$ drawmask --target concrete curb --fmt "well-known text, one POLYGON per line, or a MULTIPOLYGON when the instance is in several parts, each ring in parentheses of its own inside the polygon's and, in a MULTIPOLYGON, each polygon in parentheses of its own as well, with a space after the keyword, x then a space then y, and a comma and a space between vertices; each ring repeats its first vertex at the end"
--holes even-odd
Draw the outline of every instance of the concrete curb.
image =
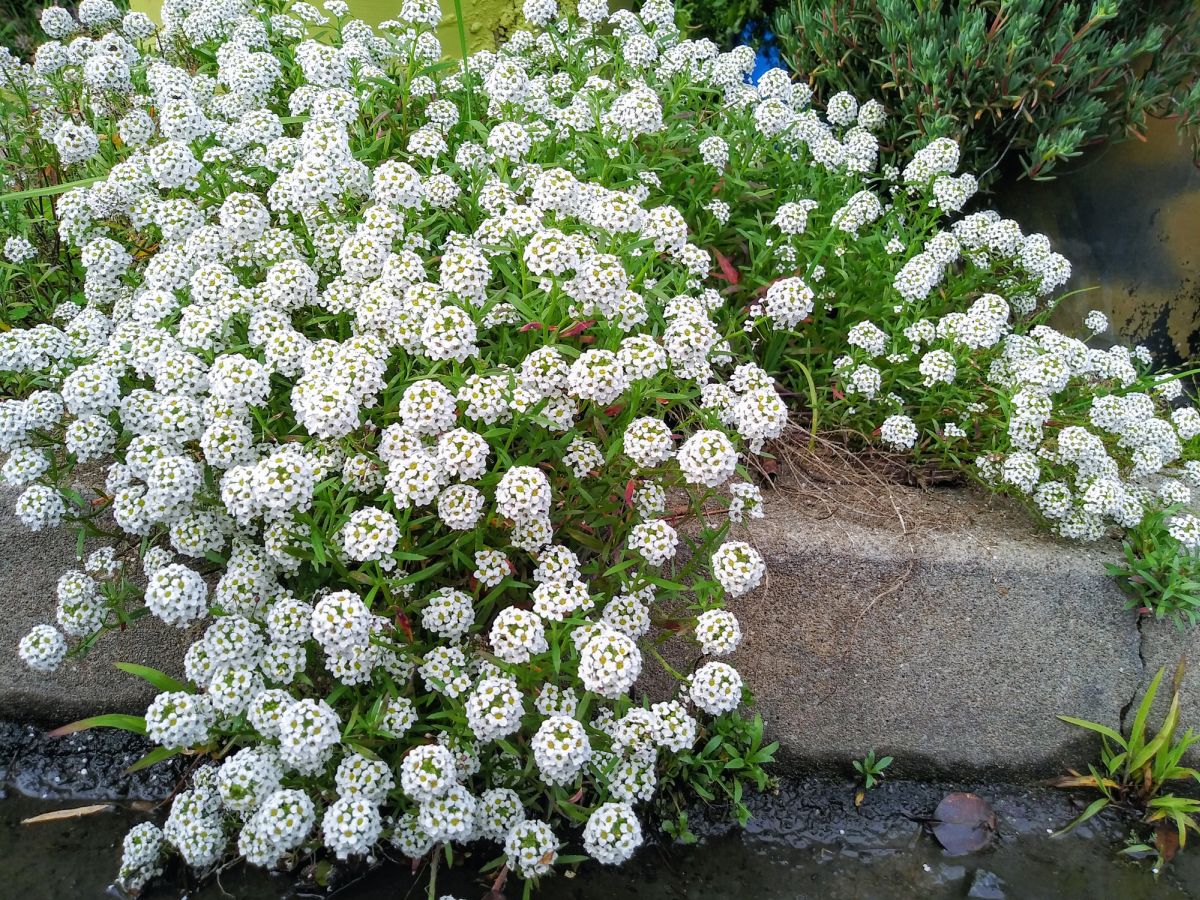
MULTIPOLYGON (((1024 514, 1001 501, 967 489, 920 490, 893 486, 867 496, 861 488, 784 478, 767 496, 767 518, 740 530, 767 558, 770 577, 760 589, 734 603, 746 636, 734 660, 752 689, 772 737, 781 741, 781 768, 790 773, 845 769, 849 760, 871 749, 896 756, 895 774, 910 777, 985 775, 1039 780, 1093 759, 1096 747, 1086 734, 1057 720, 1062 713, 1116 725, 1159 665, 1171 665, 1196 645, 1196 635, 1159 622, 1140 627, 1102 566, 1119 550, 1113 542, 1084 549, 1034 532, 1024 514)), ((0 716, 53 725, 98 712, 141 712, 155 691, 112 667, 114 660, 141 662, 178 675, 189 634, 147 621, 124 635, 108 635, 89 657, 48 678, 26 670, 13 651, 0 656, 0 716)), ((12 648, 28 628, 52 615, 55 584, 62 570, 74 564, 75 540, 67 528, 31 535, 10 515, 14 492, 0 490, 0 537, 6 549, 0 568, 0 601, 7 613, 0 628, 0 646, 12 648)), ((1200 723, 1200 670, 1192 670, 1185 685, 1183 724, 1200 723)), ((661 674, 646 673, 647 687, 667 690, 661 674)))
POLYGON ((840 767, 871 749, 897 757, 897 771, 915 777, 968 773, 1044 778, 1087 760, 1091 741, 1084 733, 1056 720, 1060 712, 1115 725, 1142 679, 1141 634, 1119 591, 1103 572, 1108 548, 1077 548, 1035 533, 1022 515, 972 491, 888 488, 890 514, 865 520, 855 502, 834 502, 828 516, 815 517, 784 485, 769 500, 768 516, 748 531, 769 564, 770 582, 746 600, 740 611, 746 638, 736 659, 781 747, 784 766, 793 772, 821 764, 840 767))

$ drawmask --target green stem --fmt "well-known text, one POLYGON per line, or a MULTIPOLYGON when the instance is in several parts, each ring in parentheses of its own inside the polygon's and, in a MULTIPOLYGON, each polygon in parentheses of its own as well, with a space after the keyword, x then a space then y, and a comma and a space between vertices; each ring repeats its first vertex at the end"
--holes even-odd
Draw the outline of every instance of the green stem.
POLYGON ((430 878, 428 889, 428 900, 437 900, 436 883, 442 849, 439 845, 433 852, 431 861, 430 878))
POLYGON ((679 681, 684 683, 688 678, 680 673, 666 661, 656 648, 652 646, 648 646, 649 651, 665 670, 679 681))

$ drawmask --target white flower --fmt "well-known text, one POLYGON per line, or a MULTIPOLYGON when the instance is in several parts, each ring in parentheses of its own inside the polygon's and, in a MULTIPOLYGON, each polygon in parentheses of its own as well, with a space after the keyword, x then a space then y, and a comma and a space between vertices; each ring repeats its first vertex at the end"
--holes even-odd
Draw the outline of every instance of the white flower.
POLYGON ((145 602, 150 612, 168 624, 183 628, 206 614, 208 589, 202 577, 196 572, 180 564, 171 564, 159 568, 150 575, 146 591, 145 602))
POLYGON ((445 587, 437 590, 424 600, 425 605, 421 615, 422 626, 442 638, 453 640, 461 637, 467 633, 475 619, 474 601, 470 595, 460 590, 445 587))
POLYGON ((740 643, 742 636, 741 628, 735 616, 727 610, 713 609, 701 613, 697 618, 695 632, 697 640, 706 655, 726 655, 733 652, 740 643))
POLYGON ((1167 521, 1167 529, 1169 534, 1189 551, 1194 551, 1200 548, 1200 519, 1189 513, 1183 513, 1174 516, 1167 521))
POLYGON ((136 894, 152 879, 162 873, 161 857, 163 846, 163 835, 159 827, 151 822, 143 822, 134 826, 124 837, 121 865, 118 880, 122 887, 129 892, 136 894))
POLYGON ((732 711, 740 705, 742 689, 742 679, 735 669, 725 663, 709 662, 697 669, 689 679, 689 695, 694 703, 701 709, 713 715, 717 715, 732 711))
POLYGON ((312 829, 317 817, 312 801, 304 792, 294 789, 281 789, 268 796, 247 822, 239 838, 238 849, 252 864, 270 867, 276 865, 283 856, 301 845, 312 829))
POLYGON ((68 652, 68 647, 64 636, 49 625, 36 625, 19 642, 18 651, 21 659, 29 668, 39 672, 51 673, 57 670, 68 652))
POLYGON ((285 763, 303 773, 311 774, 316 772, 332 754, 333 749, 341 740, 340 730, 341 722, 335 711, 323 700, 303 699, 295 702, 284 711, 279 721, 280 739, 280 751, 285 763))
POLYGON ((582 723, 568 716, 556 715, 546 719, 537 730, 531 742, 535 761, 542 779, 549 785, 570 783, 591 757, 592 750, 582 723))
POLYGON ((1088 312, 1084 320, 1084 326, 1093 334, 1098 334, 1108 330, 1109 325, 1107 317, 1104 313, 1098 310, 1093 310, 1088 312))
POLYGON ((794 328, 810 315, 813 309, 814 293, 803 280, 797 277, 791 277, 778 280, 769 287, 766 296, 766 308, 767 314, 778 328, 785 329, 794 328))
POLYGON ((350 856, 367 854, 378 839, 382 830, 382 820, 377 806, 365 798, 354 796, 339 798, 328 807, 323 818, 322 831, 324 844, 341 860, 350 856))
POLYGON ((467 698, 466 708, 467 722, 478 741, 485 742, 509 736, 519 728, 523 710, 523 697, 515 681, 509 678, 483 678, 467 698))
POLYGON ((738 597, 756 588, 761 582, 766 570, 765 564, 760 554, 746 542, 731 541, 723 543, 713 554, 711 560, 713 576, 721 585, 729 596, 738 597))
POLYGON ((588 854, 603 864, 618 865, 628 860, 642 843, 642 831, 635 812, 629 803, 607 803, 598 807, 589 817, 583 832, 584 847, 588 854))
POLYGON ((161 746, 169 748, 189 748, 205 743, 216 720, 216 713, 208 697, 181 692, 160 692, 151 703, 145 714, 147 736, 161 746))
POLYGON ((512 829, 526 818, 526 813, 519 796, 514 790, 507 788, 493 788, 483 793, 480 797, 476 812, 476 821, 483 835, 493 841, 503 843, 512 829))
POLYGON ((559 842, 549 824, 540 820, 523 820, 512 826, 505 840, 504 847, 508 865, 524 879, 534 878, 549 872, 557 857, 559 842))
POLYGON ((341 531, 341 542, 347 557, 352 560, 361 562, 375 560, 381 560, 395 550, 399 539, 399 529, 394 516, 378 508, 369 507, 354 511, 341 531))
POLYGON ((448 749, 438 744, 423 744, 415 747, 407 753, 402 761, 400 775, 401 787, 408 796, 419 802, 443 795, 454 783, 456 776, 455 759, 448 749))
POLYGON ((907 416, 898 414, 887 417, 882 425, 880 434, 883 441, 890 447, 896 450, 911 449, 916 443, 918 436, 918 430, 912 419, 907 416))
POLYGON ((503 515, 519 523, 543 517, 549 512, 551 500, 551 489, 546 475, 538 469, 525 466, 516 466, 507 470, 502 477, 496 491, 497 510, 503 515))
POLYGON ((345 652, 366 647, 370 638, 371 614, 361 597, 350 591, 339 591, 330 594, 319 600, 313 609, 311 620, 312 635, 329 652, 340 651, 345 652))
POLYGON ((541 617, 517 607, 509 607, 500 611, 493 621, 490 632, 490 643, 496 655, 507 662, 517 664, 528 662, 531 657, 545 652, 549 649, 541 617))
POLYGON ((642 660, 641 653, 636 644, 628 635, 602 625, 597 627, 591 637, 584 643, 580 652, 579 677, 586 689, 609 699, 615 699, 627 693, 633 686, 641 672, 642 660))
POLYGON ((704 430, 695 433, 684 442, 677 454, 678 464, 686 480, 692 484, 702 484, 708 487, 717 487, 734 474, 737 464, 737 453, 728 437, 722 431, 704 430))
POLYGON ((631 530, 627 545, 630 550, 638 553, 652 566, 658 567, 675 556, 678 536, 674 528, 662 519, 636 524, 631 530))

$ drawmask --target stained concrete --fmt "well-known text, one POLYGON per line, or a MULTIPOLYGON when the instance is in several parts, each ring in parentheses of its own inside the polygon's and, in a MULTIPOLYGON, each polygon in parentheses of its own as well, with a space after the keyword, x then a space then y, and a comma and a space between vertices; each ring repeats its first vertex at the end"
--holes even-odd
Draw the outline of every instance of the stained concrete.
MULTIPOLYGON (((1168 625, 1147 625, 1143 634, 1102 565, 1118 553, 1115 541, 1084 549, 1034 532, 1024 513, 970 489, 829 485, 788 475, 767 496, 767 518, 741 531, 766 557, 770 576, 760 589, 733 602, 746 636, 734 660, 745 676, 773 738, 780 740, 782 771, 837 770, 870 749, 896 756, 896 774, 911 776, 982 774, 1038 779, 1057 774, 1066 764, 1083 765, 1096 753, 1089 736, 1056 720, 1060 712, 1115 725, 1145 680, 1144 655, 1151 667, 1174 660, 1194 639, 1168 625)), ((74 532, 66 528, 30 534, 10 515, 15 492, 0 490, 0 605, 0 647, 12 648, 0 658, 0 716, 53 725, 98 712, 141 712, 154 689, 112 667, 116 660, 144 663, 177 675, 189 635, 147 619, 123 634, 108 634, 93 653, 50 677, 27 671, 15 654, 15 644, 30 627, 53 616, 55 582, 75 558, 74 532)), ((1200 725, 1200 658, 1186 686, 1184 719, 1200 725)), ((651 670, 645 682, 661 692, 651 670)))
POLYGON ((768 501, 767 517, 749 529, 749 538, 765 557, 771 577, 761 589, 734 603, 746 635, 735 661, 752 689, 772 734, 781 741, 785 766, 799 770, 819 761, 835 767, 872 749, 897 757, 897 769, 913 775, 969 771, 1046 777, 1068 763, 1084 764, 1091 738, 1055 719, 1060 712, 1115 725, 1141 678, 1140 638, 1133 615, 1102 566, 1116 546, 1081 549, 1033 532, 1024 517, 976 493, 960 490, 927 492, 890 486, 886 504, 872 499, 873 518, 863 518, 852 501, 822 498, 820 510, 804 506, 804 490, 790 495, 786 482, 768 501))
MULTIPOLYGON (((1116 726, 1146 679, 1145 658, 1175 659, 1179 645, 1194 639, 1168 625, 1142 628, 1103 566, 1119 557, 1119 543, 1110 539, 1085 548, 1034 530, 1027 515, 1004 500, 964 487, 919 489, 861 479, 856 486, 804 475, 784 475, 766 496, 767 516, 734 534, 756 546, 767 561, 768 577, 759 589, 733 602, 745 636, 733 660, 752 691, 771 738, 780 741, 780 769, 785 772, 838 771, 870 750, 896 757, 896 773, 918 778, 974 775, 1044 779, 1096 759, 1099 752, 1092 734, 1057 720, 1062 713, 1116 726)), ((1185 718, 1200 726, 1200 669, 1190 679, 1184 694, 1185 718)), ((644 687, 660 696, 673 690, 673 680, 651 661, 643 678, 644 687)), ((668 658, 680 668, 696 660, 677 653, 668 658)))
MULTIPOLYGON (((1125 712, 1124 724, 1129 727, 1145 691, 1160 668, 1165 669, 1150 722, 1153 727, 1159 725, 1169 706, 1172 684, 1179 662, 1184 661, 1183 677, 1181 681, 1181 713, 1178 731, 1182 733, 1188 726, 1200 733, 1200 629, 1188 627, 1181 627, 1170 621, 1144 621, 1141 627, 1144 668, 1136 699, 1125 712)), ((1192 766, 1200 766, 1200 746, 1189 754, 1188 760, 1192 766)))

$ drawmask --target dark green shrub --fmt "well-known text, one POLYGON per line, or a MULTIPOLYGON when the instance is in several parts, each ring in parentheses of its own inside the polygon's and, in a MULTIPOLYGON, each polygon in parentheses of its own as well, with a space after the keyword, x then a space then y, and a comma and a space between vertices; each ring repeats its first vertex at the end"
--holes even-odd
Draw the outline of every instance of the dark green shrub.
POLYGON ((793 0, 776 13, 775 24, 785 61, 826 97, 844 89, 859 97, 880 96, 892 114, 889 137, 950 136, 961 140, 964 166, 987 181, 1001 172, 1000 164, 1015 157, 1024 176, 1045 179, 1058 164, 1097 144, 1139 137, 1149 117, 1176 117, 1195 145, 1200 115, 1200 86, 1194 77, 1200 63, 1200 23, 1193 0, 1130 2, 1099 0, 1091 5, 1044 0, 793 0))
POLYGON ((782 4, 779 0, 684 0, 676 5, 684 27, 724 44, 728 43, 740 35, 745 27, 760 22, 769 21, 771 17, 782 4))
MULTIPOLYGON (((45 37, 38 24, 38 17, 45 6, 52 5, 48 0, 0 0, 0 46, 11 48, 24 58, 28 56, 45 37)), ((72 3, 65 3, 61 0, 55 5, 74 7, 72 3)))

